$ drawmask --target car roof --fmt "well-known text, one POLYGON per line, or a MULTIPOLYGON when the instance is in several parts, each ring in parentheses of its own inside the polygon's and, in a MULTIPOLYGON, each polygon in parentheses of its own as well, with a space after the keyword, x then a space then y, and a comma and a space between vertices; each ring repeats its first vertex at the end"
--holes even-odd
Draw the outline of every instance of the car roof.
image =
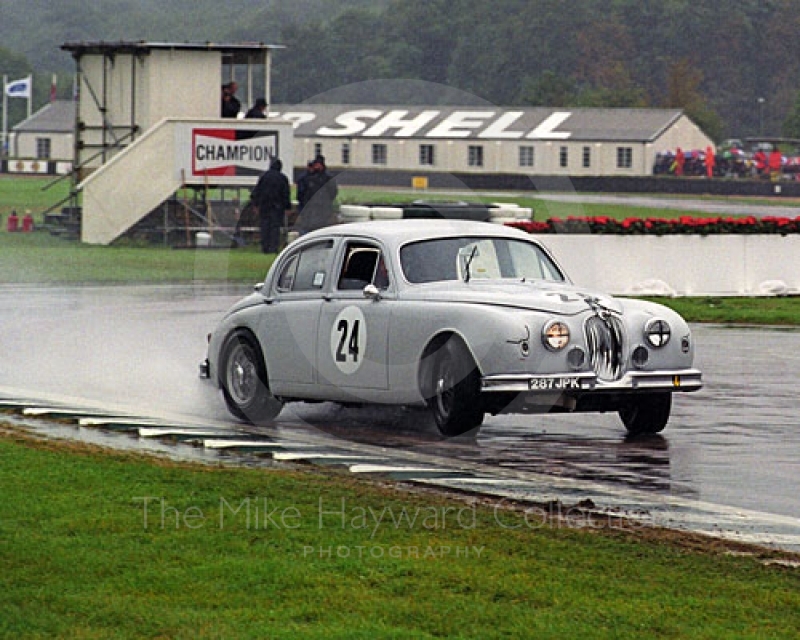
POLYGON ((477 236, 485 236, 515 238, 534 241, 526 232, 506 226, 492 223, 463 220, 439 219, 403 219, 399 220, 373 221, 349 223, 330 226, 305 235, 302 240, 327 238, 334 236, 357 236, 379 240, 389 247, 395 248, 409 242, 446 237, 477 236))

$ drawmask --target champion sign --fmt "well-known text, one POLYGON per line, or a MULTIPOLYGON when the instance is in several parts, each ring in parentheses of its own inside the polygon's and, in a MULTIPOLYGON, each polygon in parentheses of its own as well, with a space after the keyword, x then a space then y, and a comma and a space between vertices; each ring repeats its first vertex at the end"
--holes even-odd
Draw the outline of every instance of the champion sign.
POLYGON ((274 131, 239 129, 192 129, 192 147, 193 151, 192 172, 193 176, 250 176, 259 175, 268 169, 272 159, 278 157, 278 133, 274 131))

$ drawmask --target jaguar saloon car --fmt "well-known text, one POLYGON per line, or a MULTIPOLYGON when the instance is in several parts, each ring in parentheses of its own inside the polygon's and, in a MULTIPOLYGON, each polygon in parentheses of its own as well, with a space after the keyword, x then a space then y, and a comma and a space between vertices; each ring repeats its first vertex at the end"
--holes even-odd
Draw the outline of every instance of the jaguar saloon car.
POLYGON ((201 364, 201 374, 219 387, 230 412, 239 419, 258 424, 272 421, 288 401, 329 401, 350 405, 378 404, 427 406, 443 436, 455 436, 478 428, 488 413, 618 412, 624 427, 632 434, 661 432, 669 420, 673 393, 697 391, 702 385, 701 372, 693 367, 694 346, 689 326, 678 314, 663 306, 643 300, 615 298, 572 284, 546 248, 522 230, 481 222, 424 219, 367 222, 337 225, 307 234, 288 246, 276 259, 263 284, 229 310, 209 338, 207 359, 201 364))

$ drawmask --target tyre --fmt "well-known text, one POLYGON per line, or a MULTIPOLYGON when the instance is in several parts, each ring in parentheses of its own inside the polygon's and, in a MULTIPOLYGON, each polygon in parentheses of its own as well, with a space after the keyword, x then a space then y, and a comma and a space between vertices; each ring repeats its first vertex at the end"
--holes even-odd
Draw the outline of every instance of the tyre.
POLYGON ((480 374, 474 361, 466 348, 454 339, 450 339, 431 354, 432 361, 428 374, 426 400, 441 434, 448 437, 460 435, 478 427, 483 423, 484 412, 480 396, 480 374))
POLYGON ((370 216, 372 220, 378 220, 403 219, 403 209, 400 207, 371 207, 370 212, 370 216))
POLYGON ((271 422, 279 413, 283 404, 273 396, 269 389, 266 367, 261 349, 251 333, 243 331, 237 331, 231 335, 224 348, 220 371, 220 384, 227 407, 234 416, 253 424, 262 424, 271 422))
POLYGON ((653 434, 661 432, 666 426, 670 416, 672 397, 671 393, 653 393, 637 395, 632 398, 627 406, 623 407, 619 412, 620 417, 629 434, 633 435, 644 434, 653 434))

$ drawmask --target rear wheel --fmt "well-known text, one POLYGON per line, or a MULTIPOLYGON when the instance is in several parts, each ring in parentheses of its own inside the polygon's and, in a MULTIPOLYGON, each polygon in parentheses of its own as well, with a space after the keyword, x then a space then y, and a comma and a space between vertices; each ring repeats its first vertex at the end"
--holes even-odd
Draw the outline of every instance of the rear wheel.
POLYGON ((652 434, 661 432, 666 426, 670 416, 672 396, 670 393, 654 393, 637 395, 632 398, 627 405, 619 411, 620 417, 629 434, 633 435, 642 434, 652 434))
POLYGON ((460 435, 478 427, 482 424, 484 413, 480 397, 480 374, 474 361, 466 348, 454 339, 450 339, 436 350, 432 355, 433 360, 430 367, 426 397, 428 405, 432 412, 438 428, 442 435, 450 437, 460 435))
POLYGON ((232 414, 241 419, 256 424, 263 424, 272 421, 279 413, 283 404, 273 396, 269 389, 266 367, 263 356, 256 340, 252 335, 244 331, 236 331, 229 339, 223 352, 222 363, 220 371, 220 384, 227 407, 232 414))

